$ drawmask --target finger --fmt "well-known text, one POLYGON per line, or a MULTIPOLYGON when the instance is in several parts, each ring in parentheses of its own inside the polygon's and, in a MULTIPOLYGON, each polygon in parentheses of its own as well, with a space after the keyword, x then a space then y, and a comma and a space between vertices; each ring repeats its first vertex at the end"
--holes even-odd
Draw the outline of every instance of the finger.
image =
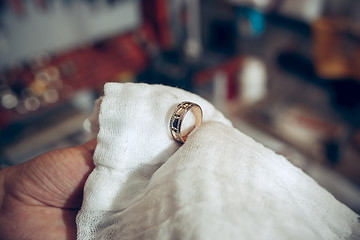
POLYGON ((96 140, 92 140, 84 144, 74 147, 54 151, 41 155, 33 160, 19 166, 19 170, 16 178, 19 186, 22 186, 16 190, 25 197, 23 198, 29 204, 49 205, 50 206, 65 208, 77 208, 81 207, 83 189, 86 179, 94 167, 93 162, 93 152, 96 146, 96 140))
POLYGON ((95 149, 97 145, 97 140, 98 139, 94 138, 83 144, 72 148, 69 148, 75 153, 79 153, 77 154, 82 155, 76 162, 74 161, 67 162, 65 159, 67 165, 74 164, 81 169, 85 167, 85 168, 88 167, 92 168, 94 167, 93 160, 92 156, 93 157, 95 149))
POLYGON ((91 153, 93 153, 97 145, 97 139, 95 138, 93 139, 92 139, 85 143, 79 146, 85 147, 84 148, 91 153))

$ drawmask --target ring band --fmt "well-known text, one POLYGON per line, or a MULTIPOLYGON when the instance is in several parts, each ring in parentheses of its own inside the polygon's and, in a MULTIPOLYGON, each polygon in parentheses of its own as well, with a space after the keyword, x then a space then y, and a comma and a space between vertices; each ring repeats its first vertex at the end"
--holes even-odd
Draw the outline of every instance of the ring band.
POLYGON ((187 140, 188 135, 198 126, 201 125, 202 121, 202 111, 201 107, 197 104, 190 102, 184 101, 186 102, 181 102, 176 108, 176 109, 172 115, 170 122, 170 128, 172 137, 177 141, 183 143, 187 140), (182 134, 181 131, 182 124, 185 117, 185 116, 189 110, 191 110, 195 117, 195 123, 192 129, 185 135, 182 134))

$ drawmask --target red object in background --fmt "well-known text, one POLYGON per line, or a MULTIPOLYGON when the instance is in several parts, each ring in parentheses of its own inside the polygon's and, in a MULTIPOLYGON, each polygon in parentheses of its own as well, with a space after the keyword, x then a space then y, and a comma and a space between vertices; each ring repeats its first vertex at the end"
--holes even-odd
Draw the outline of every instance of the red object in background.
POLYGON ((15 13, 19 15, 23 15, 25 12, 25 10, 23 4, 23 0, 8 0, 8 3, 15 13))
POLYGON ((167 50, 174 48, 174 41, 173 36, 171 32, 171 28, 169 12, 169 5, 168 0, 147 0, 142 2, 143 15, 145 22, 149 23, 154 30, 157 37, 158 43, 162 49, 167 50))
POLYGON ((10 70, 7 74, 11 82, 24 88, 28 87, 34 82, 36 73, 49 67, 56 67, 59 71, 63 87, 60 91, 60 98, 56 103, 45 106, 36 111, 30 111, 25 114, 20 114, 13 109, 0 109, 0 130, 5 128, 12 123, 19 121, 47 109, 54 107, 62 102, 66 101, 69 96, 84 88, 97 90, 101 89, 106 82, 113 81, 122 73, 127 72, 131 72, 135 74, 141 71, 147 66, 148 60, 148 56, 143 45, 144 41, 149 42, 154 42, 154 33, 150 27, 144 26, 136 31, 124 35, 120 35, 94 44, 90 46, 86 46, 70 51, 53 55, 50 61, 36 71, 27 68, 23 68, 19 70, 10 70), (141 41, 138 40, 141 35, 141 41))
POLYGON ((105 83, 112 80, 118 74, 124 71, 130 71, 137 72, 143 69, 147 63, 147 58, 145 53, 141 46, 134 42, 134 38, 133 34, 129 34, 117 37, 98 43, 91 47, 77 50, 68 53, 62 54, 54 59, 51 64, 61 67, 65 64, 71 64, 74 68, 74 73, 67 76, 63 76, 63 81, 69 84, 75 90, 85 87, 96 88, 100 87, 105 83))
POLYGON ((46 1, 48 0, 33 0, 33 1, 35 4, 37 6, 41 9, 46 10, 47 6, 47 2, 46 1))
POLYGON ((226 74, 227 78, 227 97, 228 99, 232 99, 236 98, 238 93, 237 92, 238 89, 237 84, 238 84, 237 79, 238 72, 242 65, 244 58, 243 56, 239 56, 223 63, 215 67, 204 70, 196 74, 195 75, 193 79, 193 84, 199 86, 200 86, 207 83, 208 82, 213 80, 216 73, 219 72, 223 72, 226 74))

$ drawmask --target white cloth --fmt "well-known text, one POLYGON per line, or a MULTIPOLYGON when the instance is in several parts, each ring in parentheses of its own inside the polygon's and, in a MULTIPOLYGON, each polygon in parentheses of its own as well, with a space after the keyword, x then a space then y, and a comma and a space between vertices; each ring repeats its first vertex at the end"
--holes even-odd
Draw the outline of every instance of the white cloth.
POLYGON ((105 85, 104 98, 97 103, 100 107, 90 119, 90 128, 97 133, 98 143, 94 156, 95 168, 86 181, 83 205, 77 217, 78 239, 283 239, 360 239, 360 226, 357 215, 336 199, 304 173, 286 160, 232 127, 230 122, 208 102, 198 96, 179 89, 158 85, 109 83, 105 85), (170 135, 169 126, 170 117, 177 104, 184 100, 195 102, 202 107, 204 114, 204 123, 192 132, 185 144, 181 145, 174 141, 170 135))

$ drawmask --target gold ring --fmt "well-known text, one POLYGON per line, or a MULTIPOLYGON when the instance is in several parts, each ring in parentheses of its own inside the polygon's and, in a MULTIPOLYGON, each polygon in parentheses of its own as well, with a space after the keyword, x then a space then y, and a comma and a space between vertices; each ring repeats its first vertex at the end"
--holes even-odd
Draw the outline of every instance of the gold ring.
POLYGON ((185 102, 180 103, 176 108, 176 109, 172 115, 170 122, 170 128, 172 137, 177 141, 183 143, 187 140, 188 135, 198 126, 202 123, 202 111, 201 107, 197 104, 190 102, 185 101, 185 102), (185 134, 182 134, 182 126, 185 116, 189 111, 190 109, 195 118, 195 122, 191 129, 185 134))

